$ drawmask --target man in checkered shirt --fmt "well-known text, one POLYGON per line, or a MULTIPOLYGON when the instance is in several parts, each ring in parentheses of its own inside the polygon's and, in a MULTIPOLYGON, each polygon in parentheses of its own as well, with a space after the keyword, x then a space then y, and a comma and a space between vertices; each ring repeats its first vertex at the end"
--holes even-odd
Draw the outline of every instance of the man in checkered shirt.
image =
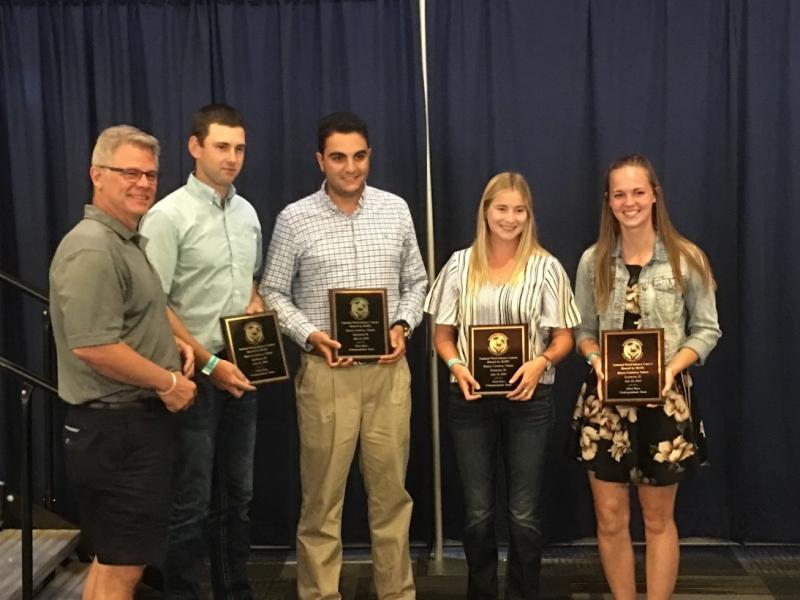
POLYGON ((360 448, 360 465, 367 493, 375 585, 379 598, 412 599, 415 595, 407 538, 413 503, 404 485, 409 451, 411 398, 409 370, 405 356, 406 338, 421 321, 427 280, 408 206, 400 197, 366 185, 371 151, 365 122, 352 113, 333 113, 319 121, 317 162, 326 179, 317 192, 287 206, 277 218, 259 290, 269 308, 276 310, 282 331, 304 349, 295 385, 301 452, 302 507, 297 534, 298 595, 300 600, 340 599, 338 588, 341 565, 341 516, 347 477, 357 444, 360 448), (350 358, 334 358, 340 343, 332 339, 327 290, 335 288, 386 288, 391 352, 374 362, 355 362, 350 358))

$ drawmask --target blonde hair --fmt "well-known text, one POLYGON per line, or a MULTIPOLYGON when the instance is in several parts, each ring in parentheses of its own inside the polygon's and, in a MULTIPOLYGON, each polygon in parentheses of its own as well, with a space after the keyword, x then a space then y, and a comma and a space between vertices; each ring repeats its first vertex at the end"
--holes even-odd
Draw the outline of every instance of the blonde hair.
POLYGON ((671 223, 666 207, 662 188, 652 165, 645 157, 638 154, 631 154, 617 159, 610 164, 605 176, 605 188, 602 203, 599 235, 594 252, 594 292, 596 308, 601 311, 606 307, 611 295, 613 284, 611 253, 617 246, 620 233, 620 226, 610 207, 609 200, 610 175, 613 171, 627 166, 638 167, 644 170, 654 194, 655 200, 652 216, 653 227, 664 245, 673 274, 679 285, 681 290, 685 291, 680 263, 682 257, 691 269, 695 270, 701 277, 705 285, 715 288, 715 284, 709 261, 701 249, 678 232, 671 223))
POLYGON ((532 197, 529 185, 521 174, 513 172, 501 172, 493 177, 486 185, 478 208, 476 234, 472 247, 470 259, 468 281, 468 288, 474 292, 478 290, 480 286, 489 281, 489 255, 490 251, 489 236, 489 229, 486 217, 489 207, 496 196, 503 192, 510 191, 517 191, 525 202, 528 215, 528 226, 524 227, 519 239, 515 260, 515 266, 509 281, 513 281, 522 276, 529 257, 533 255, 546 253, 538 240, 532 204, 532 197))
POLYGON ((93 151, 91 164, 95 166, 106 165, 110 162, 113 154, 121 145, 130 144, 152 152, 157 165, 160 151, 159 143, 156 138, 135 127, 128 125, 118 125, 104 129, 98 137, 93 151))

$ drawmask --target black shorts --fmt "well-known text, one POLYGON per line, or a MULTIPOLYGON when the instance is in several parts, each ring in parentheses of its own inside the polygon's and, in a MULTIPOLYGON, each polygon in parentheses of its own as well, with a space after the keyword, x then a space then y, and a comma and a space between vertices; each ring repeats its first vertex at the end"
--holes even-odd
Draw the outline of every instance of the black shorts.
POLYGON ((160 565, 163 561, 170 517, 174 444, 174 420, 160 400, 145 401, 146 407, 131 408, 99 409, 69 406, 65 420, 64 435, 67 474, 79 501, 83 531, 99 563, 110 565, 160 565))

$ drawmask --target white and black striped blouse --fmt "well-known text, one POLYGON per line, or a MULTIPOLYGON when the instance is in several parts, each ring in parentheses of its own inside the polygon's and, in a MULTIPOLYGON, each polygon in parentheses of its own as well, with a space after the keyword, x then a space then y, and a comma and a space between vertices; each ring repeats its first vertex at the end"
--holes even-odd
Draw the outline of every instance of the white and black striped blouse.
MULTIPOLYGON (((554 328, 571 328, 580 323, 580 316, 572 292, 568 275, 556 258, 548 254, 530 256, 524 272, 524 276, 513 283, 499 284, 485 283, 474 293, 467 289, 467 285, 471 247, 455 252, 441 270, 427 295, 424 310, 432 315, 436 324, 455 326, 458 331, 457 348, 461 359, 467 362, 469 325, 509 324, 529 324, 529 347, 532 358, 547 349, 550 339, 550 330, 554 328)), ((553 384, 555 372, 551 367, 541 378, 540 383, 553 384)))

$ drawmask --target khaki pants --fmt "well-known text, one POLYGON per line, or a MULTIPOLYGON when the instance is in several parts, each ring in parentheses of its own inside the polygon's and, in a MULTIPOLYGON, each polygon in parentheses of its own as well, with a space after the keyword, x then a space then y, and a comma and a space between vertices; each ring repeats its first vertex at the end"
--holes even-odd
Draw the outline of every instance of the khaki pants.
POLYGON ((413 503, 404 486, 409 450, 411 398, 409 369, 405 358, 392 365, 369 364, 343 368, 330 368, 320 356, 304 354, 295 382, 300 444, 302 504, 297 536, 298 596, 300 600, 337 600, 341 598, 338 589, 342 558, 341 521, 346 481, 357 443, 360 443, 359 463, 368 498, 368 512, 371 535, 375 588, 380 599, 414 599, 415 595, 409 552, 408 532, 413 503))

